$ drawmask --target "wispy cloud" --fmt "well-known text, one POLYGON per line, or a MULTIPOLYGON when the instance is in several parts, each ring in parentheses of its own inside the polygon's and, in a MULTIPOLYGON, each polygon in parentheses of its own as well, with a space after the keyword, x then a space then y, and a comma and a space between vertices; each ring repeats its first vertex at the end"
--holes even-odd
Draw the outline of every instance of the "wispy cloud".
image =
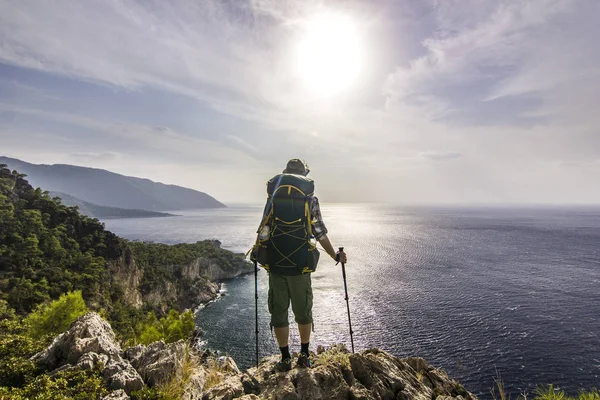
POLYGON ((426 152, 422 152, 419 154, 421 157, 435 161, 442 161, 454 159, 458 158, 463 157, 463 154, 456 152, 443 152, 430 151, 426 152))
POLYGON ((68 155, 77 163, 81 163, 88 164, 98 162, 104 162, 113 161, 117 159, 121 156, 119 153, 111 152, 82 152, 78 153, 72 153, 68 155))
MULTIPOLYGON (((595 109, 600 100, 600 51, 597 44, 600 28, 595 19, 600 12, 600 3, 594 0, 479 1, 475 0, 434 0, 397 3, 385 0, 344 2, 256 0, 229 2, 213 0, 46 2, 23 0, 16 2, 0 2, 0 63, 106 87, 142 93, 169 93, 185 97, 201 111, 208 107, 215 114, 230 116, 234 122, 214 129, 210 116, 177 115, 166 121, 148 122, 138 115, 130 120, 95 112, 110 101, 95 100, 79 110, 57 110, 52 99, 38 96, 63 96, 59 90, 49 93, 24 80, 10 78, 3 83, 14 88, 15 94, 0 96, 0 135, 4 144, 44 132, 60 141, 68 139, 55 124, 71 128, 69 154, 123 154, 113 162, 125 163, 132 155, 169 168, 197 160, 213 165, 254 165, 260 173, 284 162, 286 157, 306 157, 323 186, 330 185, 331 198, 345 199, 336 189, 357 184, 369 189, 369 196, 414 200, 431 197, 437 189, 441 198, 463 199, 438 182, 453 182, 476 200, 533 200, 555 191, 558 200, 568 198, 573 173, 584 179, 600 178, 594 168, 560 168, 562 159, 589 164, 600 157, 600 117, 595 109), (295 73, 293 51, 307 17, 331 7, 355 17, 368 46, 364 73, 353 89, 334 98, 320 98, 306 89, 295 73), (386 184, 392 178, 415 191, 391 193, 386 184), (544 190, 525 184, 516 192, 514 188, 521 180, 543 182, 544 190), (17 121, 11 115, 26 116, 17 121)), ((600 199, 600 188, 584 195, 600 199)))

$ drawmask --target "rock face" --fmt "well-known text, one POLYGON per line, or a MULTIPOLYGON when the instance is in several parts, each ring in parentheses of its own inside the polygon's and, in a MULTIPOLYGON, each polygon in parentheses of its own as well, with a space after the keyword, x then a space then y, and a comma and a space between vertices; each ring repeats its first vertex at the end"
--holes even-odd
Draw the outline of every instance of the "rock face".
POLYGON ((182 362, 186 357, 186 343, 182 340, 170 344, 166 344, 162 341, 152 343, 148 346, 139 345, 126 350, 125 356, 139 373, 147 384, 151 386, 165 384, 175 377, 181 377, 182 373, 182 362))
POLYGON ((103 376, 109 388, 115 390, 122 389, 127 393, 144 388, 144 382, 138 373, 128 361, 124 360, 121 356, 122 351, 109 324, 96 313, 89 313, 76 320, 68 331, 58 336, 50 346, 32 358, 39 366, 50 371, 73 368, 92 369, 97 364, 101 366, 103 376))
POLYGON ((428 365, 423 359, 417 358, 400 359, 378 349, 372 349, 350 355, 345 348, 340 346, 332 348, 317 355, 313 355, 314 366, 309 369, 295 368, 288 372, 279 373, 273 370, 278 357, 274 356, 262 360, 258 368, 252 368, 236 377, 229 377, 217 385, 207 389, 199 399, 287 399, 362 399, 397 399, 401 400, 416 399, 428 400, 435 399, 456 399, 473 400, 477 398, 467 391, 458 383, 452 380, 442 371, 428 365))
POLYGON ((146 386, 179 387, 178 399, 191 400, 244 399, 300 400, 304 399, 407 400, 411 399, 424 400, 477 400, 463 386, 448 377, 446 373, 429 365, 421 358, 411 358, 401 359, 379 349, 370 349, 351 355, 344 346, 335 346, 329 349, 318 348, 318 353, 311 356, 313 368, 294 368, 288 372, 276 372, 275 366, 279 356, 266 357, 258 366, 241 373, 232 359, 228 357, 216 357, 208 352, 203 354, 195 351, 184 341, 167 344, 161 341, 145 346, 136 346, 122 352, 108 323, 95 313, 89 313, 76 321, 68 331, 58 336, 48 348, 32 357, 40 366, 52 372, 73 368, 91 369, 100 368, 107 385, 113 392, 104 399, 127 399, 129 394, 146 386))
POLYGON ((130 249, 126 248, 123 254, 115 260, 108 263, 108 269, 111 277, 112 283, 122 288, 123 292, 123 298, 127 304, 139 309, 143 305, 142 300, 142 296, 139 290, 140 283, 144 272, 138 268, 130 249))
POLYGON ((219 281, 236 277, 243 274, 253 272, 253 268, 252 265, 244 261, 238 265, 234 265, 230 267, 218 263, 208 258, 200 257, 195 260, 183 268, 182 275, 187 278, 193 280, 203 277, 212 281, 219 281))
POLYGON ((219 293, 219 285, 203 277, 199 277, 188 287, 182 287, 166 280, 162 286, 154 288, 143 296, 143 301, 155 309, 159 309, 165 314, 168 310, 168 305, 176 305, 179 310, 190 309, 194 308, 201 304, 209 302, 217 298, 219 293))
MULTIPOLYGON (((175 306, 180 310, 195 308, 199 305, 209 302, 217 298, 219 294, 219 286, 216 282, 237 277, 244 274, 253 272, 253 265, 243 259, 244 257, 235 258, 222 262, 216 258, 204 257, 199 257, 185 265, 171 266, 171 268, 181 268, 181 279, 174 282, 166 281, 160 286, 155 287, 144 293, 141 299, 150 306, 163 312, 167 311, 168 305, 175 306)), ((221 245, 220 241, 214 240, 208 243, 218 249, 221 245)))

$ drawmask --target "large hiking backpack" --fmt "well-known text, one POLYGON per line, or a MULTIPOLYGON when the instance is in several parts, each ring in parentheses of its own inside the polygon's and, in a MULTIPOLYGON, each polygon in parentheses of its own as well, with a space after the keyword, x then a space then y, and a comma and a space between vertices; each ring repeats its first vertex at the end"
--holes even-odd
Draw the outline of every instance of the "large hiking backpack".
POLYGON ((296 275, 313 272, 316 268, 319 253, 312 241, 312 230, 310 208, 310 201, 314 193, 314 182, 310 179, 300 175, 284 173, 276 176, 267 182, 268 200, 271 204, 269 215, 264 219, 262 229, 265 224, 269 226, 269 237, 258 242, 266 256, 261 262, 261 265, 271 272, 281 275, 296 275))

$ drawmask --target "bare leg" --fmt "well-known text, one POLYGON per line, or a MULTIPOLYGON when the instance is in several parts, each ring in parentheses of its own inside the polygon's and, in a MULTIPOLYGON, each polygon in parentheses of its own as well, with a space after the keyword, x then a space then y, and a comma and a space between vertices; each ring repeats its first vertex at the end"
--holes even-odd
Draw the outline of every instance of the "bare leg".
POLYGON ((298 329, 299 331, 301 344, 304 343, 309 343, 311 334, 312 324, 310 323, 308 324, 298 324, 298 329))
MULTIPOLYGON (((288 346, 289 334, 289 326, 284 327, 274 328, 275 335, 278 343, 279 347, 284 347, 288 346)), ((310 335, 310 330, 309 332, 309 337, 310 335)))

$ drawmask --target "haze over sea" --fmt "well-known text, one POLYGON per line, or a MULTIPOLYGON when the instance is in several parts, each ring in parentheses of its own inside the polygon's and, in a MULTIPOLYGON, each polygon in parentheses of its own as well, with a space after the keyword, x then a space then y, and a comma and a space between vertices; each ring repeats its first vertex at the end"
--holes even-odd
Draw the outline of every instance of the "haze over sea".
MULTIPOLYGON (((513 397, 525 391, 532 392, 537 385, 552 383, 571 393, 600 386, 600 207, 510 208, 421 208, 380 205, 324 204, 322 210, 333 244, 345 247, 349 260, 347 269, 354 338, 357 349, 379 347, 399 356, 422 356, 431 364, 441 368, 482 398, 488 398, 497 370, 513 397)), ((258 205, 179 213, 185 215, 169 218, 105 220, 108 229, 128 239, 170 243, 189 242, 217 238, 224 248, 239 252, 246 252, 253 243, 263 206, 258 205)), ((197 324, 203 328, 208 347, 230 353, 242 368, 254 363, 254 277, 250 275, 227 282, 224 286, 227 295, 197 312, 197 324)), ((322 250, 318 271, 313 276, 315 333, 310 348, 342 342, 350 346, 341 272, 322 250)), ((266 272, 259 272, 260 353, 264 356, 278 351, 269 329, 266 272)), ((299 338, 293 329, 292 350, 299 349, 299 338)))

